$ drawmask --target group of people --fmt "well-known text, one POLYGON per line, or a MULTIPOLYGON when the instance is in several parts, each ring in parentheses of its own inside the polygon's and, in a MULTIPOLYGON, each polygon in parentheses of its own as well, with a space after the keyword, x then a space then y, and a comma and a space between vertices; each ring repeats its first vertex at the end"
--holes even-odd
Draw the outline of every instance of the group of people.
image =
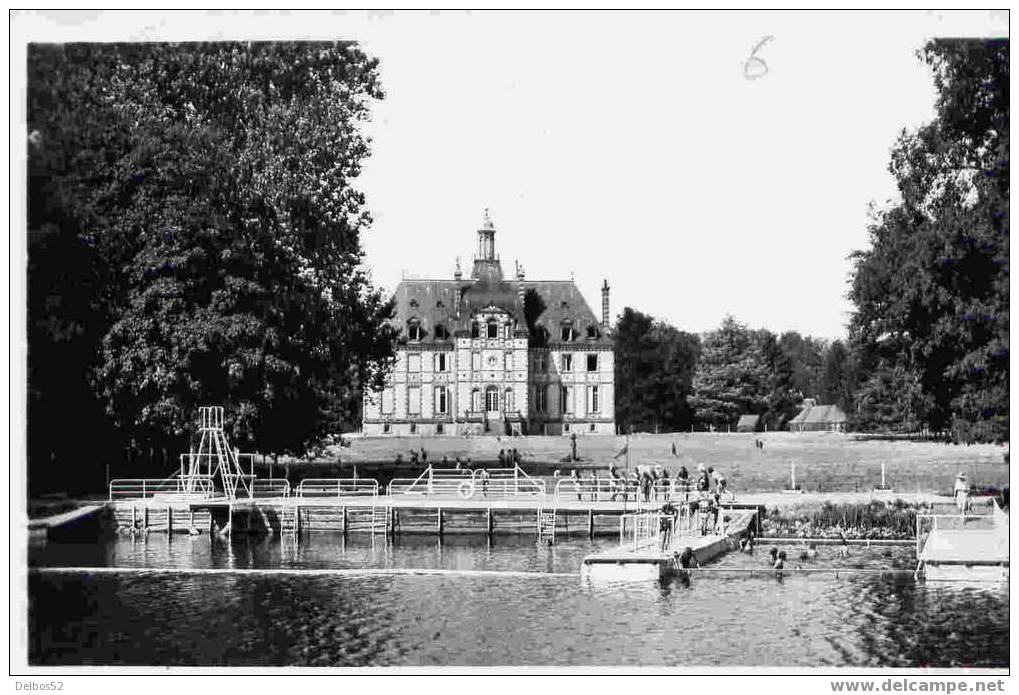
POLYGON ((690 475, 685 466, 681 467, 676 478, 676 484, 687 492, 687 499, 690 491, 695 491, 702 496, 713 493, 720 497, 728 493, 726 478, 722 472, 711 467, 705 467, 703 463, 697 465, 697 474, 695 479, 691 481, 690 475))
POLYGON ((508 450, 500 449, 498 456, 498 460, 500 467, 515 466, 520 464, 521 460, 521 457, 516 447, 508 450))

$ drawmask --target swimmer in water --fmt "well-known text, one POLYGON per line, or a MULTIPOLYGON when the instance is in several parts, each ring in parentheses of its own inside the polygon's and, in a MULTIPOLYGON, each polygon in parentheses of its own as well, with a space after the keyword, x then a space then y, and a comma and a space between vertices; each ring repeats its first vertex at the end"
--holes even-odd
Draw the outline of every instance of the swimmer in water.
POLYGON ((844 533, 840 533, 842 544, 838 548, 838 556, 844 558, 849 556, 849 549, 847 539, 844 533))
POLYGON ((753 554, 753 539, 751 536, 747 536, 740 539, 739 545, 740 551, 749 554, 753 554))
POLYGON ((691 547, 687 546, 683 550, 682 554, 678 556, 677 561, 680 568, 684 569, 688 569, 692 567, 699 567, 699 564, 695 556, 691 547))
POLYGON ((774 564, 773 569, 777 571, 781 571, 784 567, 784 563, 786 559, 786 555, 785 551, 780 551, 778 555, 777 559, 774 564))
POLYGON ((769 555, 771 559, 771 563, 774 564, 777 560, 779 553, 777 546, 773 546, 769 551, 769 555))
POLYGON ((817 559, 818 553, 815 543, 810 543, 807 549, 801 552, 800 556, 800 560, 808 560, 817 559))

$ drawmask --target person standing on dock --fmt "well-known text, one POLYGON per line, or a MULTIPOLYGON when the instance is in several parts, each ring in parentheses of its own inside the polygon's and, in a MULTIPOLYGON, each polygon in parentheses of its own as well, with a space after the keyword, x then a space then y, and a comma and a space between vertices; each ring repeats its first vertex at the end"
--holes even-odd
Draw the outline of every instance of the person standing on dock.
POLYGON ((506 455, 504 449, 500 449, 497 459, 498 459, 498 463, 500 468, 506 467, 506 455))
POLYGON ((660 550, 664 553, 671 546, 675 523, 677 515, 677 511, 671 502, 666 502, 661 508, 659 512, 659 529, 661 540, 660 550))
POLYGON ((964 515, 969 506, 969 487, 965 471, 958 473, 954 488, 954 494, 956 505, 959 510, 960 515, 964 515))
POLYGON ((678 488, 683 492, 685 501, 689 499, 689 473, 684 465, 681 467, 677 475, 675 483, 677 488, 678 488))
POLYGON ((578 501, 582 501, 581 482, 579 472, 575 467, 571 472, 570 477, 572 484, 574 490, 577 496, 578 501))
POLYGON ((481 487, 483 496, 487 497, 489 478, 489 474, 486 468, 482 468, 479 473, 479 477, 481 482, 481 487))

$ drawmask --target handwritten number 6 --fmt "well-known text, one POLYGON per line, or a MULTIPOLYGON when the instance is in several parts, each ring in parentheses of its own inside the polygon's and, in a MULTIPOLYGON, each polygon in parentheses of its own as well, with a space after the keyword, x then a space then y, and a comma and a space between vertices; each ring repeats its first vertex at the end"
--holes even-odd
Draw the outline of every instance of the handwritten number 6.
POLYGON ((769 69, 766 62, 755 54, 769 41, 774 37, 769 35, 764 37, 756 44, 751 53, 750 57, 744 64, 744 75, 747 80, 755 80, 767 74, 769 69))

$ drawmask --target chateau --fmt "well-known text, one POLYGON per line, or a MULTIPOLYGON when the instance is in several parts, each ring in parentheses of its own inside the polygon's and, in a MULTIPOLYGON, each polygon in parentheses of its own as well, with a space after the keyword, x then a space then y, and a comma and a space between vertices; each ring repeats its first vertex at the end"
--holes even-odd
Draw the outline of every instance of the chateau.
POLYGON ((395 365, 382 391, 365 394, 363 428, 365 435, 562 434, 614 433, 614 372, 613 345, 609 330, 609 287, 606 280, 602 287, 601 321, 597 319, 573 280, 529 281, 518 264, 513 278, 506 279, 495 249, 495 228, 486 210, 482 226, 477 233, 477 252, 469 279, 464 277, 458 260, 452 280, 403 280, 396 289, 394 325, 400 330, 395 365))

